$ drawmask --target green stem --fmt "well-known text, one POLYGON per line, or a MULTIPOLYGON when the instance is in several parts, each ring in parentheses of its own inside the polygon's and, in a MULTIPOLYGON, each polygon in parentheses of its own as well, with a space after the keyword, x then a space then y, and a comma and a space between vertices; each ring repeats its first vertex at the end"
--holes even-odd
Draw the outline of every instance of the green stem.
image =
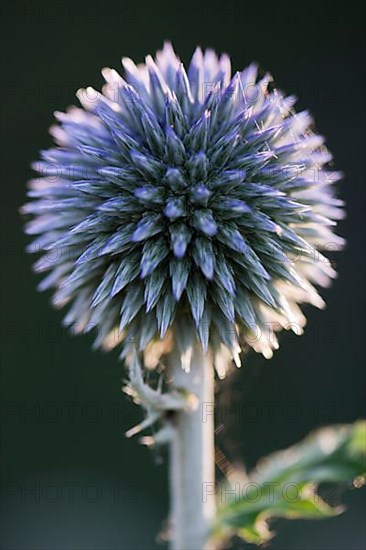
POLYGON ((171 388, 182 389, 197 397, 197 405, 194 411, 179 411, 175 418, 175 426, 173 440, 171 444, 170 469, 171 511, 172 534, 171 545, 171 550, 201 550, 205 549, 215 514, 215 497, 214 492, 215 480, 214 433, 214 374, 211 353, 204 354, 200 345, 195 343, 193 350, 189 373, 183 370, 179 354, 175 353, 171 358, 170 370, 171 376, 171 388))

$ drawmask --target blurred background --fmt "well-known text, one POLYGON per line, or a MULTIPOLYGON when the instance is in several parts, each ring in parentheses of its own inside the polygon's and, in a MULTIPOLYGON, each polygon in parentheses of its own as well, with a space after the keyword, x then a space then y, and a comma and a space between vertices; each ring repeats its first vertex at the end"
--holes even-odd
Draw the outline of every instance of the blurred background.
MULTIPOLYGON (((168 512, 167 458, 124 438, 124 431, 140 420, 140 410, 120 393, 124 372, 117 353, 91 352, 91 337, 70 337, 60 324, 63 314, 50 308, 48 295, 36 292, 37 277, 31 273, 32 258, 27 257, 18 208, 25 202, 25 182, 33 175, 28 165, 52 142, 47 132, 56 111, 76 102, 75 91, 82 86, 101 87, 100 67, 109 66, 119 69, 122 54, 140 62, 161 47, 164 39, 170 39, 182 60, 187 63, 197 44, 230 54, 235 71, 255 60, 272 73, 279 88, 299 96, 298 109, 310 109, 336 160, 336 167, 346 174, 339 193, 346 200, 348 216, 340 225, 339 233, 347 239, 347 249, 333 258, 340 275, 332 289, 323 292, 328 307, 322 312, 307 308, 308 324, 304 337, 283 335, 281 348, 271 362, 249 353, 242 369, 222 384, 217 407, 218 445, 230 462, 242 461, 250 469, 261 456, 295 443, 317 426, 352 421, 364 415, 365 253, 364 209, 365 203, 364 121, 363 2, 197 0, 179 1, 2 1, 2 67, 1 106, 3 122, 1 172, 2 215, 1 220, 2 309, 1 313, 2 379, 1 435, 2 439, 1 546, 3 550, 108 550, 165 548, 155 540, 168 512)), ((343 501, 350 507, 342 517, 320 522, 276 522, 277 536, 268 547, 274 550, 360 550, 365 547, 364 496, 360 490, 341 493, 332 489, 327 492, 332 505, 343 501)), ((253 548, 234 540, 232 549, 253 548)))

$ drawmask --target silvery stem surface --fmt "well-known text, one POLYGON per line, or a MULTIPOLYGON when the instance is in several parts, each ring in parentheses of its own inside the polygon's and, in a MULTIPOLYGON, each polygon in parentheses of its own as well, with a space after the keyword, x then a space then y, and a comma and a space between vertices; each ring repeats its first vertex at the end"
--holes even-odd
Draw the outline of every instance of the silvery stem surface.
POLYGON ((188 411, 179 411, 174 420, 174 436, 171 444, 170 465, 171 514, 172 531, 171 550, 202 550, 206 548, 209 533, 215 514, 215 497, 214 492, 215 480, 214 431, 214 374, 211 353, 203 353, 201 346, 197 343, 193 350, 189 373, 183 370, 178 353, 172 357, 171 366, 171 387, 185 390, 197 397, 196 409, 188 411))

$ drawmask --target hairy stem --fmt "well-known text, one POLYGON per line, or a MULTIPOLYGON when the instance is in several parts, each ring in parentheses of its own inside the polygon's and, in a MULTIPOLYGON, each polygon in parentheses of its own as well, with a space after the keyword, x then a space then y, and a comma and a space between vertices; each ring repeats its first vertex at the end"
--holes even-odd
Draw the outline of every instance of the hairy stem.
POLYGON ((214 493, 215 473, 214 444, 214 375, 211 354, 204 354, 200 345, 196 343, 193 350, 189 373, 183 370, 178 352, 172 357, 171 366, 171 387, 177 389, 183 389, 197 397, 197 405, 193 411, 180 411, 176 414, 173 440, 171 444, 170 463, 170 478, 172 533, 171 550, 203 550, 206 546, 209 533, 215 514, 215 497, 214 493))

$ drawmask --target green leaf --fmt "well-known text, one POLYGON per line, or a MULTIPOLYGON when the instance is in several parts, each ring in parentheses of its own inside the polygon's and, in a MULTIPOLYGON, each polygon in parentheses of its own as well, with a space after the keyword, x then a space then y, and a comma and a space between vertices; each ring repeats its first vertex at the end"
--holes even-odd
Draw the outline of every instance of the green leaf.
POLYGON ((324 482, 353 483, 353 487, 359 487, 365 483, 366 461, 366 421, 358 421, 353 424, 328 427, 321 429, 307 437, 304 441, 286 450, 278 452, 260 461, 256 469, 249 476, 230 474, 229 478, 219 489, 219 509, 213 535, 215 539, 221 540, 236 535, 251 543, 262 544, 273 537, 273 533, 269 530, 268 521, 273 518, 302 519, 320 519, 334 516, 342 512, 342 507, 332 507, 322 500, 317 491, 318 484, 324 482))

